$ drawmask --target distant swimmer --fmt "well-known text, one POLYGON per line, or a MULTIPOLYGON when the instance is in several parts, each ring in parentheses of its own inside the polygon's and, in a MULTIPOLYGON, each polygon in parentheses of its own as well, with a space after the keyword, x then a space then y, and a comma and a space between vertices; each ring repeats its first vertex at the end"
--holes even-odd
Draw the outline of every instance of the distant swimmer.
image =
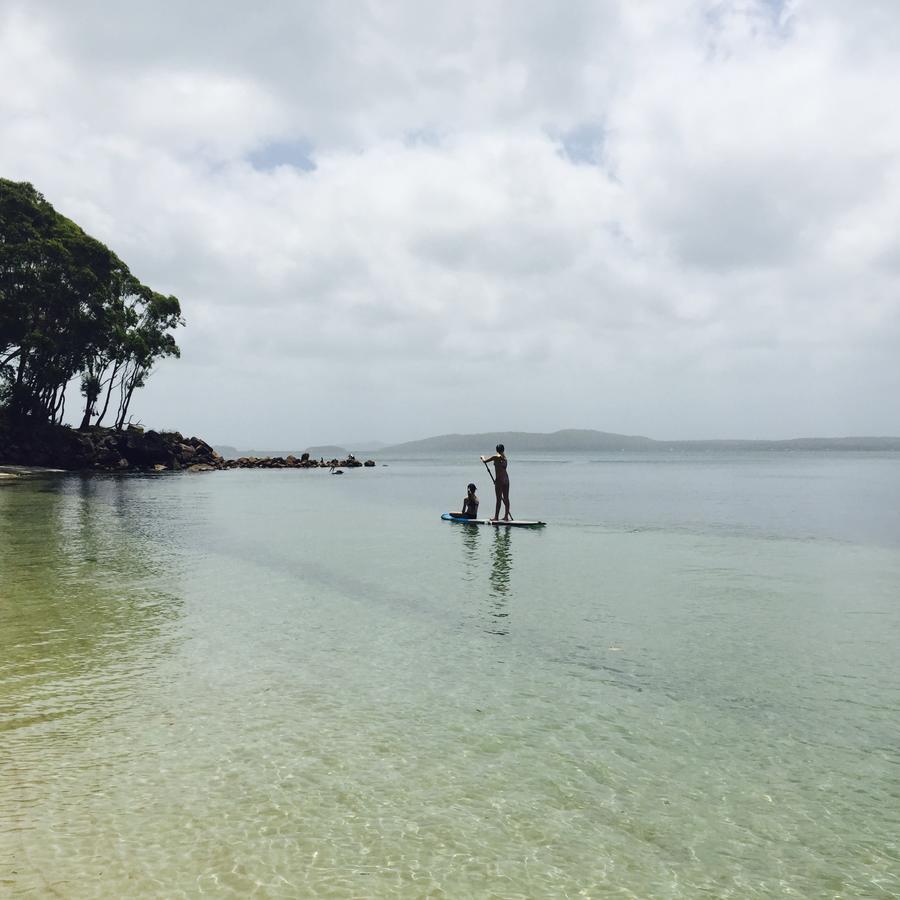
POLYGON ((507 469, 508 461, 505 455, 505 449, 503 444, 498 444, 494 455, 489 457, 481 456, 482 462, 486 464, 493 462, 495 471, 494 482, 496 498, 496 504, 494 520, 499 520, 501 501, 505 507, 504 521, 509 521, 512 517, 510 512, 509 489, 509 479, 507 469))
POLYGON ((462 511, 449 514, 457 518, 476 519, 479 504, 479 500, 476 495, 477 486, 473 483, 469 483, 467 487, 467 495, 463 502, 462 511))

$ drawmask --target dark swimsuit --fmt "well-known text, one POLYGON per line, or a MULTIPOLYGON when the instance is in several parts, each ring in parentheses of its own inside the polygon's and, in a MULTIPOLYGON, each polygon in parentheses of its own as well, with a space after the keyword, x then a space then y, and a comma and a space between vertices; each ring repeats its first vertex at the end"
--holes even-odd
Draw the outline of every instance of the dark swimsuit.
POLYGON ((508 460, 504 458, 499 458, 494 460, 496 479, 497 484, 508 484, 508 479, 507 466, 508 460))

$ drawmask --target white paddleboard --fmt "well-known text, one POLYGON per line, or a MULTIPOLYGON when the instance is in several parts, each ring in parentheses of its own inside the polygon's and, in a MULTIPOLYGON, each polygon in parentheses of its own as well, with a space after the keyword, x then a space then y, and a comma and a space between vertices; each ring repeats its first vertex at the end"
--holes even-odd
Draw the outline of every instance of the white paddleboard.
POLYGON ((442 520, 456 522, 461 524, 476 525, 491 525, 497 527, 538 527, 545 526, 546 522, 535 520, 516 520, 472 519, 455 516, 449 513, 445 513, 441 515, 442 520))

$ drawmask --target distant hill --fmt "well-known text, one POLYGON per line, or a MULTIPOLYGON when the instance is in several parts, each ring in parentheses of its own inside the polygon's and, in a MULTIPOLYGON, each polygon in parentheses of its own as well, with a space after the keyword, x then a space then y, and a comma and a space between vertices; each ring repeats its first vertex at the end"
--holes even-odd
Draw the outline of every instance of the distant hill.
POLYGON ((350 442, 345 442, 341 445, 353 449, 353 452, 356 452, 354 448, 358 448, 372 451, 376 451, 382 449, 388 445, 382 441, 352 441, 350 442))
POLYGON ((654 449, 657 443, 651 439, 640 436, 631 436, 588 430, 569 429, 550 433, 512 432, 496 432, 476 434, 448 434, 400 444, 383 448, 383 452, 478 451, 484 454, 493 452, 496 443, 502 443, 511 450, 547 451, 645 449, 654 449))
POLYGON ((380 452, 389 454, 452 451, 492 452, 496 443, 503 443, 509 452, 524 451, 573 451, 726 450, 831 450, 900 451, 900 437, 799 438, 773 441, 763 440, 716 440, 672 441, 656 440, 643 436, 627 435, 584 429, 568 429, 549 433, 515 432, 497 432, 474 434, 447 434, 385 447, 380 452))
POLYGON ((225 459, 231 459, 236 458, 240 455, 235 447, 228 445, 213 444, 213 449, 225 459))
MULTIPOLYGON (((900 437, 861 436, 857 437, 801 438, 782 440, 687 440, 676 441, 656 440, 645 436, 620 434, 586 429, 568 429, 549 433, 517 432, 494 432, 474 434, 448 434, 392 445, 371 443, 357 445, 350 451, 361 459, 377 450, 377 455, 460 451, 489 454, 497 443, 504 443, 510 452, 523 451, 553 452, 594 451, 604 452, 670 450, 769 450, 900 451, 900 437)), ((227 445, 217 445, 213 448, 227 459, 243 456, 270 457, 300 456, 307 451, 314 458, 345 458, 349 451, 343 446, 325 445, 289 450, 246 450, 227 445)))

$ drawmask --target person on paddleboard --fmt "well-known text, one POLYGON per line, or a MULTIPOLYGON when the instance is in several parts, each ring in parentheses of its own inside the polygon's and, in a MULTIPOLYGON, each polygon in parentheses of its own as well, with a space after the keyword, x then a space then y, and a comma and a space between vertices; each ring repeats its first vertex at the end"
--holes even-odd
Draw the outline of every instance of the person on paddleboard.
POLYGON ((501 501, 505 507, 504 521, 511 520, 509 494, 509 479, 507 469, 508 462, 505 453, 504 444, 498 444, 494 455, 489 457, 481 456, 481 461, 486 464, 493 461, 495 473, 494 481, 496 498, 494 521, 499 519, 501 501))
POLYGON ((476 495, 477 489, 475 483, 469 483, 467 487, 467 495, 463 502, 462 511, 451 513, 451 515, 458 518, 473 519, 477 518, 477 512, 479 504, 479 500, 476 495))

